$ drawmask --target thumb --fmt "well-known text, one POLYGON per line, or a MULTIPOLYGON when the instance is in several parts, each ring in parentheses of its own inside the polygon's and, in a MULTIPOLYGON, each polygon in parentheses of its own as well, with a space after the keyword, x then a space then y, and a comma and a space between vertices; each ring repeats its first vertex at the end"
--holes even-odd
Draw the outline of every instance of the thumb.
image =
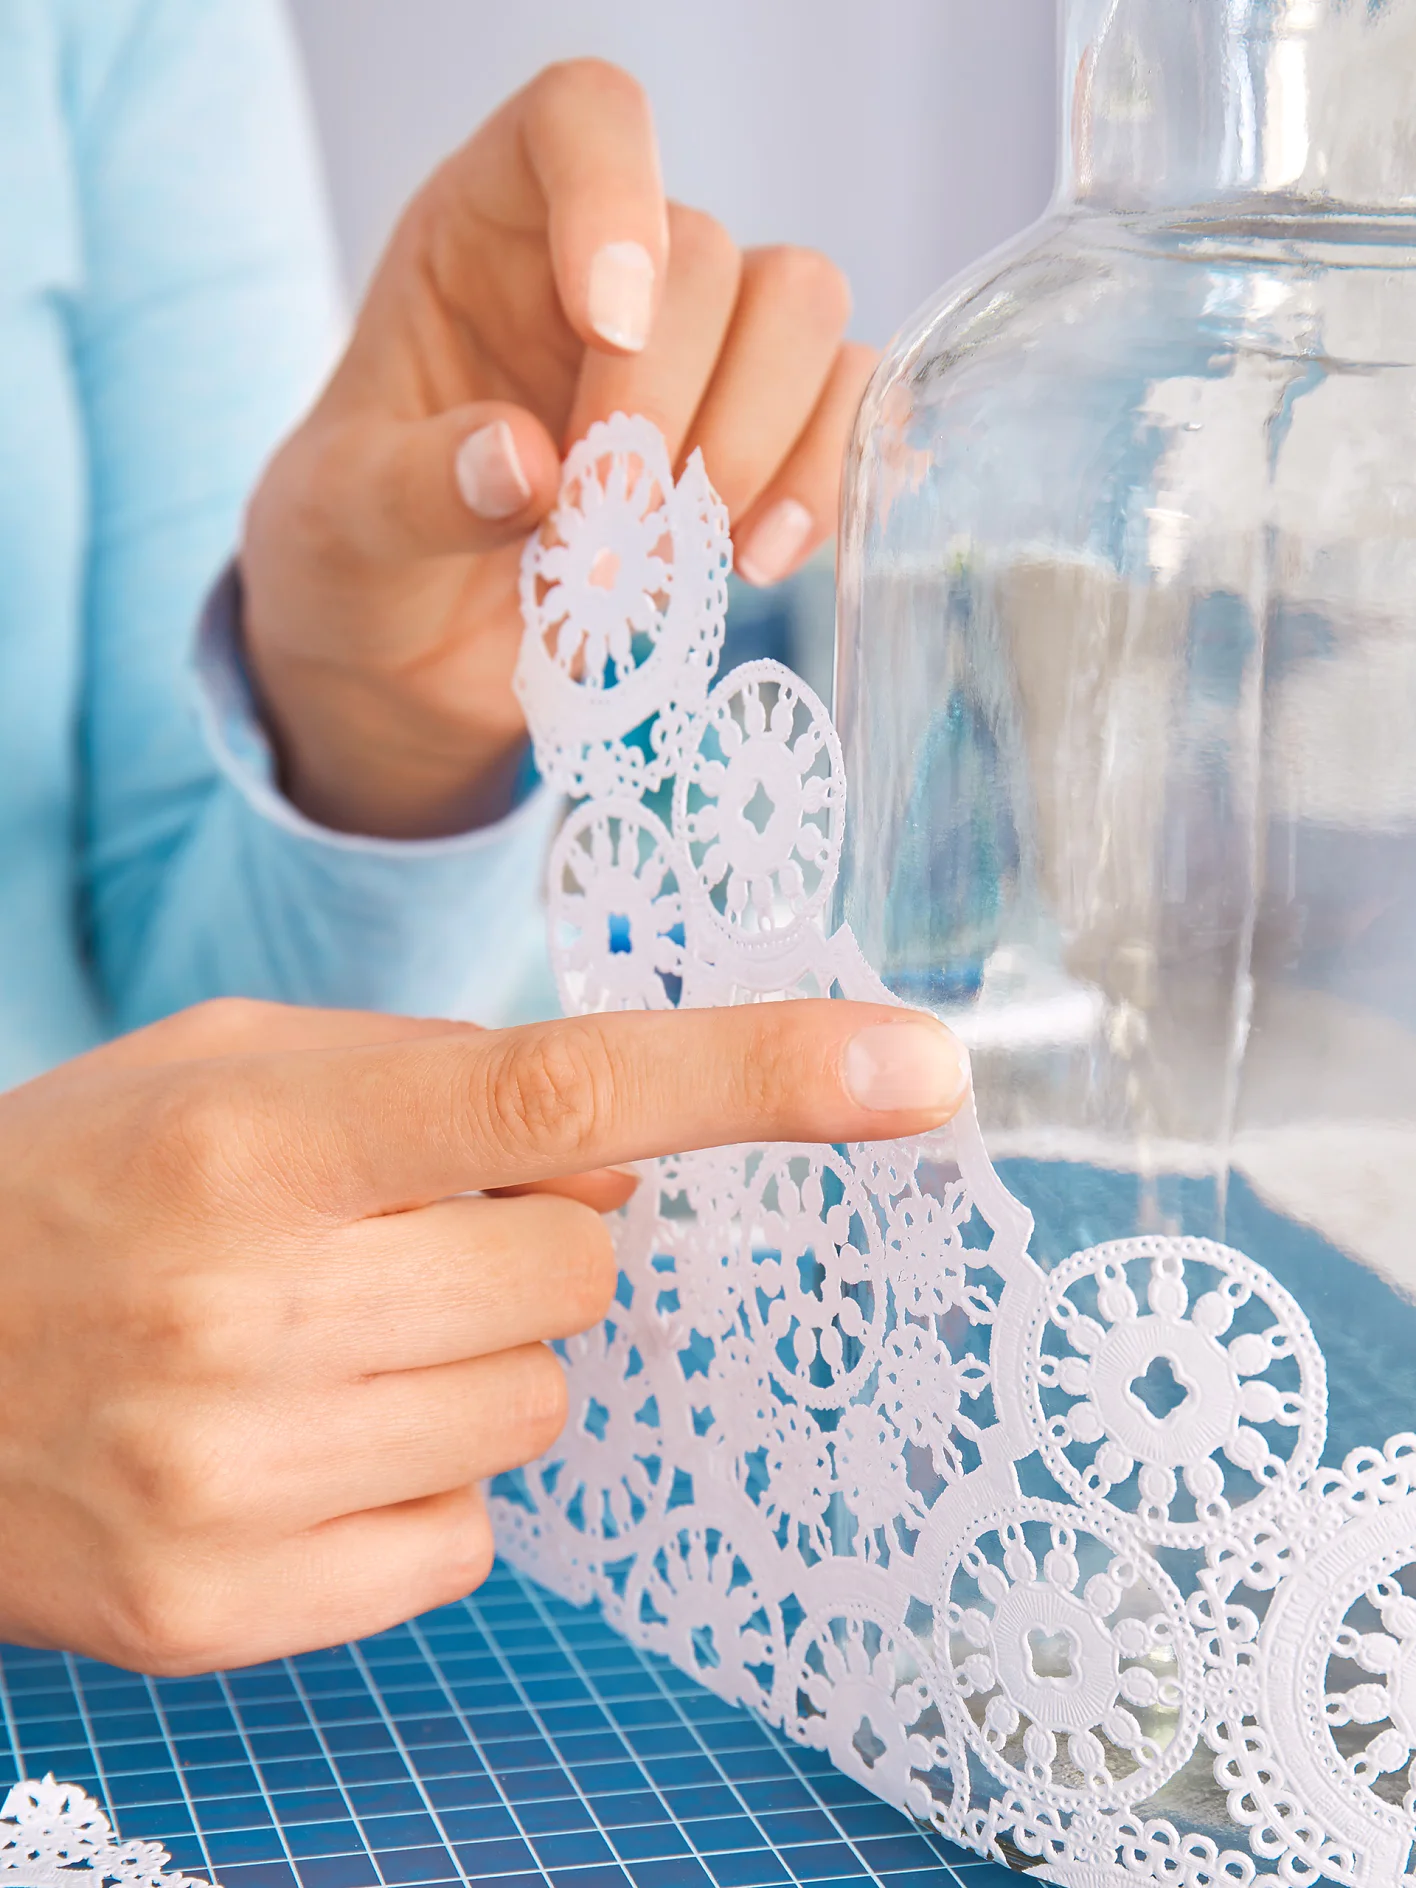
POLYGON ((560 462, 556 444, 536 416, 509 402, 469 402, 427 419, 403 421, 365 415, 340 425, 326 442, 338 515, 351 540, 366 556, 393 561, 490 551, 524 538, 552 507, 560 484, 560 462))

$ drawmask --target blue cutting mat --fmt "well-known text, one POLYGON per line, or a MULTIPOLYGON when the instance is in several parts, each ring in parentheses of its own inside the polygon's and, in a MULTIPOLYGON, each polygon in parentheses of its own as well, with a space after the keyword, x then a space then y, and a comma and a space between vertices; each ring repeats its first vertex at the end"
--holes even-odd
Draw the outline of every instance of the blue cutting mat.
POLYGON ((765 1888, 769 1884, 879 1881, 903 1888, 1001 1888, 1011 1873, 925 1833, 835 1771, 822 1755, 791 1744, 612 1632, 595 1609, 576 1610, 501 1566, 473 1598, 359 1644, 215 1676, 154 1682, 69 1655, 0 1648, 0 1699, 16 1772, 77 1783, 104 1804, 122 1837, 160 1840, 180 1869, 237 1888, 388 1888, 477 1881, 506 1888, 765 1888))

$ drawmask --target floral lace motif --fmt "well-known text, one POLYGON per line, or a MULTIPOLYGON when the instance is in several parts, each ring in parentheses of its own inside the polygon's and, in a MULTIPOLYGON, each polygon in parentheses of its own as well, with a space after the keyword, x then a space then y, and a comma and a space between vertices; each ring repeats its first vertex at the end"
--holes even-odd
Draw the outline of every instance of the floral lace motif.
POLYGON ((46 1777, 41 1781, 22 1781, 10 1789, 0 1809, 0 1882, 12 1881, 20 1888, 105 1888, 207 1888, 207 1884, 168 1871, 168 1853, 155 1843, 117 1840, 106 1816, 84 1792, 46 1777))
MULTIPOLYGON (((971 1109, 944 1132, 896 1145, 742 1147, 646 1162, 639 1192, 616 1222, 621 1284, 611 1319, 564 1348, 573 1412, 558 1445, 493 1499, 503 1552, 574 1600, 596 1599, 626 1635, 816 1747, 874 1792, 954 1839, 1075 1888, 1153 1880, 1187 1887, 1416 1882, 1416 1437, 1399 1437, 1322 1472, 1327 1400, 1323 1359, 1301 1308, 1265 1270, 1237 1251, 1191 1237, 1134 1238, 1078 1253, 1048 1272, 1030 1257, 1031 1219, 991 1169, 971 1109)), ((550 858, 551 950, 567 1011, 731 1003, 820 993, 889 1001, 846 929, 826 931, 847 790, 839 746, 823 705, 780 664, 755 661, 714 684, 730 552, 725 517, 695 454, 676 486, 653 426, 617 415, 572 452, 558 509, 522 565, 526 628, 518 679, 543 775, 576 801, 550 858)))

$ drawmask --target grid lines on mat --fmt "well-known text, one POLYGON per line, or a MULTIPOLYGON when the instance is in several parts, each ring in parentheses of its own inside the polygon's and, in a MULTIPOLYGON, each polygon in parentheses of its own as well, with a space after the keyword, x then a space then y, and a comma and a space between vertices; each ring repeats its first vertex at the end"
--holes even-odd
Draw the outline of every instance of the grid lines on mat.
POLYGON ((785 1888, 877 1881, 895 1888, 1001 1888, 1009 1872, 922 1832, 833 1769, 823 1754, 797 1747, 610 1630, 595 1608, 575 1609, 501 1566, 471 1599, 357 1644, 208 1677, 149 1680, 68 1655, 0 1648, 0 1707, 15 1775, 53 1775, 86 1789, 110 1811, 122 1836, 161 1841, 180 1870, 235 1888, 445 1888, 473 1882, 495 1888, 785 1888))

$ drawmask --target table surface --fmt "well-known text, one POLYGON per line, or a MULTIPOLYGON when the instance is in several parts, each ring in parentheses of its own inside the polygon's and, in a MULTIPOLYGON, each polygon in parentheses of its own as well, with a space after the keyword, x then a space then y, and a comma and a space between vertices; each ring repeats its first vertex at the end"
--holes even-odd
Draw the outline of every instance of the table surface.
POLYGON ((502 1566, 473 1598, 361 1643, 215 1676, 154 1681, 62 1654, 0 1648, 0 1701, 17 1774, 76 1782, 105 1806, 122 1837, 160 1840, 181 1870, 236 1888, 398 1888, 462 1882, 556 1888, 765 1888, 769 1884, 880 1882, 903 1888, 1000 1888, 1011 1872, 925 1833, 833 1769, 823 1755, 794 1745, 612 1632, 594 1608, 575 1609, 502 1566))

